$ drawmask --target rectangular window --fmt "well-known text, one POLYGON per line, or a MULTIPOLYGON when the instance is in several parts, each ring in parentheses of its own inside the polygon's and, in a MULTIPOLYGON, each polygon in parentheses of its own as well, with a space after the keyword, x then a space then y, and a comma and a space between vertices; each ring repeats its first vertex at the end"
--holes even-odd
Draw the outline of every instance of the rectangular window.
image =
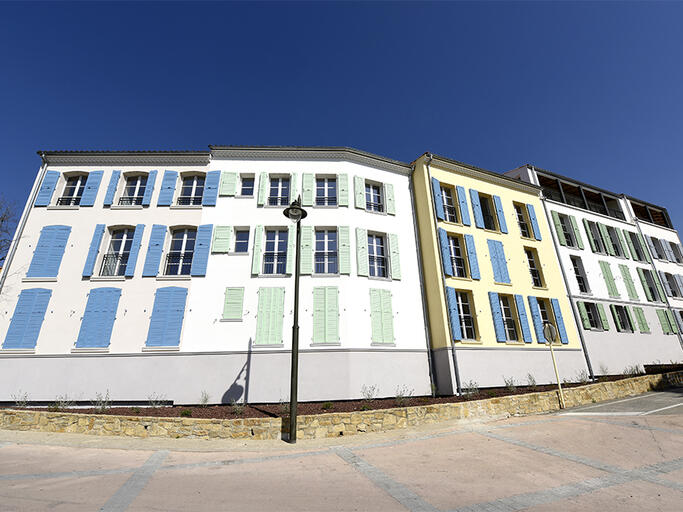
POLYGON ((675 260, 679 264, 683 263, 683 254, 681 251, 681 247, 677 244, 672 242, 668 242, 669 244, 675 260))
POLYGON ((127 265, 131 249, 135 230, 132 228, 124 228, 112 231, 108 251, 104 254, 101 267, 100 276, 121 276, 125 275, 127 265))
POLYGON ((647 261, 641 245, 639 238, 636 233, 629 232, 625 232, 628 237, 630 238, 632 246, 636 254, 635 255, 637 260, 642 262, 647 261))
POLYGON ((186 176, 182 178, 182 184, 180 193, 177 199, 177 205, 201 205, 204 191, 205 180, 204 176, 198 175, 192 175, 190 176, 186 176))
POLYGON ((671 293, 672 297, 680 298, 683 294, 683 290, 680 290, 677 282, 675 278, 672 274, 668 273, 663 273, 671 293))
POLYGON ((123 193, 119 199, 118 204, 121 205, 142 205, 144 195, 146 190, 148 175, 139 175, 137 176, 131 176, 127 177, 123 193))
POLYGON ((651 237, 652 243, 655 249, 655 257, 658 259, 663 260, 667 260, 666 254, 662 245, 662 241, 660 239, 653 237, 651 237))
POLYGON ((284 275, 286 271, 288 236, 288 230, 284 229, 268 229, 266 232, 266 238, 265 251, 263 255, 263 274, 278 275, 284 275))
POLYGON ((316 206, 337 206, 337 179, 329 176, 328 178, 316 178, 316 193, 315 202, 316 206))
POLYGON ((382 190, 382 185, 373 183, 367 182, 366 181, 365 185, 366 210, 369 211, 379 212, 383 212, 384 208, 382 190))
POLYGON ((587 234, 593 239, 595 246, 595 253, 607 254, 606 246, 599 229, 597 224, 591 221, 587 221, 588 228, 590 229, 590 233, 587 234))
POLYGON ((190 275, 195 246, 197 229, 178 229, 173 231, 164 274, 167 275, 190 275))
POLYGON ((507 341, 519 341, 515 315, 514 302, 510 296, 500 294, 499 299, 503 323, 507 338, 507 341))
POLYGON ((75 205, 79 205, 84 191, 87 179, 87 174, 80 174, 66 177, 66 181, 62 196, 57 199, 57 205, 70 206, 75 205))
POLYGON ((496 218, 494 214, 494 210, 491 197, 483 194, 479 193, 479 198, 484 224, 484 228, 486 229, 495 231, 498 230, 496 222, 496 218))
POLYGON ((583 265, 580 257, 571 256, 571 260, 575 276, 578 284, 579 290, 583 293, 589 293, 590 289, 583 265))
POLYGON ((338 238, 336 229, 318 229, 315 233, 315 274, 338 274, 338 238))
POLYGON ((648 300, 653 301, 663 301, 663 297, 660 298, 654 276, 651 271, 646 269, 642 269, 642 273, 645 279, 646 293, 648 300))
POLYGON ((385 238, 381 235, 372 234, 368 234, 368 251, 369 275, 373 277, 387 277, 387 262, 385 238))
POLYGON ((459 222, 458 218, 458 214, 456 205, 454 201, 454 192, 452 188, 441 185, 441 194, 444 210, 444 220, 450 222, 456 223, 459 222))
POLYGON ((467 263, 464 254, 462 241, 461 237, 457 236, 449 235, 448 238, 450 257, 453 270, 455 276, 465 278, 467 277, 467 263))
POLYGON ((538 255, 536 250, 531 248, 525 247, 524 250, 526 255, 530 273, 531 275, 533 286, 538 287, 544 287, 544 282, 542 273, 538 259, 538 255))
POLYGON ((620 240, 615 228, 610 226, 606 226, 607 232, 613 247, 615 251, 615 255, 619 257, 627 257, 625 252, 626 248, 622 247, 620 240))
POLYGON ((464 291, 456 291, 456 295, 459 320, 463 339, 474 340, 476 339, 476 332, 473 313, 473 308, 469 293, 464 291))
POLYGON ((270 187, 268 199, 268 205, 273 206, 286 206, 289 204, 290 186, 290 181, 289 177, 270 177, 270 187))
POLYGON ((550 308, 549 302, 543 298, 537 297, 537 301, 542 322, 543 323, 547 322, 555 325, 554 318, 549 314, 550 308))
POLYGON ((518 223, 522 237, 527 238, 531 238, 531 232, 529 226, 529 221, 527 218, 527 212, 525 206, 517 203, 513 203, 518 223))
POLYGON ((556 214, 559 221, 561 231, 564 238, 567 246, 572 247, 578 247, 578 246, 572 224, 568 216, 563 214, 556 214))
POLYGON ((240 196, 247 197, 253 197, 254 191, 255 179, 253 175, 240 175, 240 196))
POLYGON ((584 304, 587 316, 591 329, 598 330, 603 330, 602 323, 599 313, 598 309, 595 303, 585 302, 584 304))
POLYGON ((235 229, 235 245, 234 252, 239 253, 248 253, 249 235, 249 228, 246 229, 235 229))
POLYGON ((612 312, 613 317, 618 332, 634 332, 634 327, 631 321, 630 316, 624 306, 616 305, 611 305, 610 308, 612 312))

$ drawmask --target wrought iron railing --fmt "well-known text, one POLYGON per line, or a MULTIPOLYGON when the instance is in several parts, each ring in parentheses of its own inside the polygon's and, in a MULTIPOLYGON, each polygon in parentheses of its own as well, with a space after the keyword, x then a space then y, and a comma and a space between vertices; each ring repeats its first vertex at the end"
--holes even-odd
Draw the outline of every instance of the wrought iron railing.
POLYGON ((268 199, 268 205, 273 206, 287 206, 289 203, 289 196, 269 196, 268 199))
POLYGON ((194 252, 190 251, 181 252, 179 251, 171 251, 166 255, 165 275, 189 275, 194 252))
POLYGON ((321 197, 320 196, 316 197, 316 205, 319 206, 336 206, 337 204, 337 197, 335 196, 325 196, 321 197))
POLYGON ((450 222, 457 222, 457 210, 455 206, 451 205, 444 205, 446 220, 450 222))
POLYGON ((199 195, 201 196, 179 196, 177 199, 177 204, 180 205, 201 205, 202 203, 202 197, 204 196, 199 195))
POLYGON ((323 273, 336 274, 338 271, 338 253, 335 251, 330 251, 326 252, 322 251, 316 251, 314 260, 315 262, 315 273, 319 274, 323 273))
POLYGON ((370 211, 383 212, 384 208, 383 203, 379 202, 375 202, 367 201, 366 199, 366 210, 370 211))
POLYGON ((264 266, 264 274, 286 274, 286 265, 287 251, 282 251, 278 252, 274 251, 266 251, 263 256, 264 266))
POLYGON ((386 260, 386 256, 369 256, 369 263, 370 269, 374 272, 373 276, 378 277, 387 277, 386 260))
POLYGON ((81 200, 81 196, 62 196, 57 199, 57 203, 55 204, 62 206, 68 206, 79 205, 81 200))
POLYGON ((483 214, 484 225, 485 229, 494 230, 496 229, 495 220, 493 216, 489 214, 483 214))
POLYGON ((142 204, 143 196, 123 196, 119 198, 118 204, 124 206, 136 205, 140 205, 142 204))
POLYGON ((129 253, 124 253, 120 254, 116 253, 108 253, 103 256, 100 272, 100 276, 120 276, 125 274, 129 253))

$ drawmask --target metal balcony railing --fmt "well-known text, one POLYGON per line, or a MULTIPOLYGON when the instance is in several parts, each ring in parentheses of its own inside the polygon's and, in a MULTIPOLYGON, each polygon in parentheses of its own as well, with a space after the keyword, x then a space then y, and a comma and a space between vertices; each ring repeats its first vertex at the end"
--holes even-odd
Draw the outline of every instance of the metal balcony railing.
POLYGON ((270 251, 266 251, 263 258, 264 264, 264 274, 286 274, 286 266, 287 252, 285 251, 278 252, 270 251))
POLYGON ((194 252, 190 251, 181 252, 179 251, 171 251, 166 255, 165 275, 189 275, 194 252))
POLYGON ((138 205, 142 205, 143 196, 123 196, 119 198, 118 204, 123 206, 138 205))
POLYGON ((200 195, 198 196, 179 196, 177 199, 177 204, 180 205, 201 205, 202 203, 202 196, 200 195))
POLYGON ((119 254, 115 253, 108 253, 103 256, 100 272, 100 276, 118 276, 125 275, 129 253, 123 253, 119 254))
POLYGON ((320 196, 316 197, 316 205, 319 206, 336 206, 337 204, 337 197, 335 196, 325 196, 321 197, 320 196))
POLYGON ((371 211, 382 212, 384 211, 384 207, 382 203, 380 202, 371 202, 366 200, 366 210, 371 211))
POLYGON ((81 200, 81 196, 62 196, 57 199, 57 203, 55 204, 62 206, 66 206, 79 205, 81 200))
POLYGON ((316 251, 314 260, 315 262, 315 273, 320 274, 336 274, 338 271, 338 253, 335 251, 330 251, 326 252, 322 251, 316 251))
POLYGON ((268 199, 268 205, 273 206, 287 206, 289 203, 289 197, 288 195, 286 196, 269 196, 268 199))

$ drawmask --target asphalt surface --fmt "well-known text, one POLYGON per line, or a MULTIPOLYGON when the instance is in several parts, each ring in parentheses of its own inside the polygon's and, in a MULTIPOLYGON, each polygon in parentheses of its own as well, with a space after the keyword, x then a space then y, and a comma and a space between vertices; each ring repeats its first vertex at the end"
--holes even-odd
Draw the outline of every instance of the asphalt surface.
POLYGON ((0 431, 0 511, 291 511, 447 511, 470 512, 553 511, 683 511, 683 388, 582 407, 550 415, 522 417, 486 423, 449 422, 416 429, 327 440, 302 441, 292 446, 280 441, 227 441, 140 439, 28 432, 0 431))

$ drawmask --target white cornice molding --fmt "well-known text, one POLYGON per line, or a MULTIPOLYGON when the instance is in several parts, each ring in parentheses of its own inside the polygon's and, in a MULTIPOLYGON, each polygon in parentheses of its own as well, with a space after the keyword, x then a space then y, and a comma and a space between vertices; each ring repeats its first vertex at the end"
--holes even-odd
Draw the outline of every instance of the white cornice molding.
POLYGON ((167 165, 178 166, 208 166, 210 159, 210 152, 171 152, 167 153, 139 152, 104 152, 100 153, 96 152, 57 152, 53 153, 45 152, 40 155, 49 166, 105 166, 126 165, 149 166, 167 165))

